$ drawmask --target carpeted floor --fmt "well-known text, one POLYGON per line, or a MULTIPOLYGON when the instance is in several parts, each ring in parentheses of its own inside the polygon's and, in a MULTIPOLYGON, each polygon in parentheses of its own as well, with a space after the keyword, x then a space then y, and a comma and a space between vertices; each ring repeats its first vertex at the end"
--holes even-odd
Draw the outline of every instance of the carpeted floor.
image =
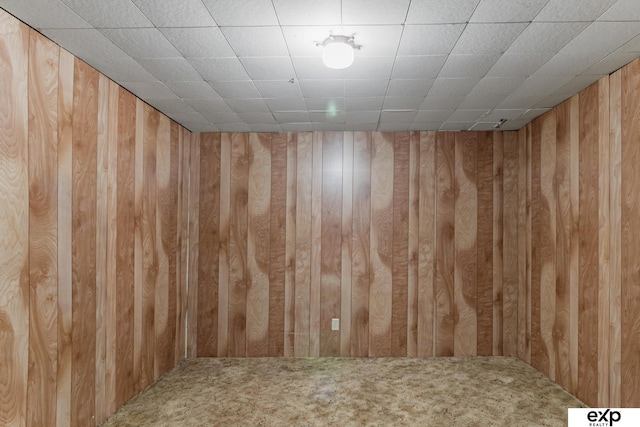
POLYGON ((141 394, 134 398, 106 421, 102 427, 128 426, 391 426, 567 426, 567 407, 585 407, 585 405, 531 367, 516 358, 479 358, 330 358, 308 359, 268 358, 216 359, 203 358, 186 360, 141 394))

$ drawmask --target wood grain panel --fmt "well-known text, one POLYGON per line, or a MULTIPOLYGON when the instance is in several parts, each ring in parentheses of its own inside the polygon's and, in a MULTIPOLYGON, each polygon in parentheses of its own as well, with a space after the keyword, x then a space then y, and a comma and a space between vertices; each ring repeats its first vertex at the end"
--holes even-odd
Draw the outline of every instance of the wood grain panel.
POLYGON ((636 60, 622 70, 622 181, 621 185, 622 207, 622 274, 621 293, 623 297, 621 307, 621 372, 622 386, 620 398, 623 407, 636 407, 640 406, 640 347, 640 282, 637 275, 640 270, 640 260, 637 255, 640 250, 640 237, 637 231, 640 227, 640 206, 638 192, 640 185, 640 147, 637 143, 640 138, 640 130, 637 126, 640 122, 640 61, 636 60))
POLYGON ((340 356, 347 357, 351 355, 351 340, 352 330, 351 326, 352 316, 352 242, 353 236, 352 232, 353 214, 353 180, 354 148, 354 132, 345 132, 343 138, 342 169, 342 193, 341 256, 341 281, 340 288, 341 292, 340 301, 340 356))
POLYGON ((180 160, 181 141, 180 137, 181 127, 176 122, 170 121, 170 145, 169 152, 170 158, 168 194, 164 193, 161 197, 166 197, 166 202, 165 224, 162 235, 163 243, 168 255, 168 303, 166 360, 165 371, 169 370, 177 364, 181 358, 175 352, 178 342, 179 307, 180 303, 179 296, 180 279, 179 266, 180 249, 178 237, 180 228, 178 217, 179 204, 180 160))
POLYGON ((435 232, 436 196, 436 132, 420 132, 420 171, 419 194, 419 251, 418 314, 418 357, 435 356, 435 315, 436 309, 435 294, 435 283, 436 237, 435 232))
POLYGON ((133 335, 133 393, 136 394, 140 392, 142 360, 143 318, 144 260, 142 215, 143 207, 144 181, 144 131, 145 123, 144 104, 141 100, 135 99, 135 137, 134 196, 134 210, 135 214, 134 233, 134 270, 133 335))
POLYGON ((56 426, 70 426, 71 384, 71 363, 72 359, 71 348, 72 313, 72 232, 72 221, 69 213, 72 207, 71 191, 72 187, 72 134, 74 63, 74 57, 62 48, 59 53, 58 80, 58 142, 57 146, 58 200, 58 234, 57 238, 58 276, 58 286, 57 299, 58 303, 57 324, 58 335, 57 342, 58 353, 57 357, 56 426))
POLYGON ((121 87, 118 92, 118 135, 117 168, 118 172, 117 183, 117 241, 116 280, 117 284, 116 301, 117 312, 116 335, 116 406, 120 406, 132 397, 134 393, 133 378, 134 332, 134 308, 135 220, 135 196, 134 192, 135 172, 135 156, 136 102, 135 97, 121 87))
POLYGON ((473 356, 477 354, 478 339, 477 332, 478 328, 477 317, 477 245, 478 225, 477 188, 478 134, 466 133, 457 134, 455 144, 455 187, 456 191, 454 228, 455 250, 454 289, 454 356, 473 356))
POLYGON ((323 134, 322 153, 321 236, 321 273, 320 296, 320 356, 340 356, 340 331, 332 331, 332 318, 340 319, 341 313, 342 229, 342 186, 343 152, 343 133, 327 132, 323 134))
POLYGON ((454 292, 455 247, 454 232, 455 204, 455 155, 455 133, 437 133, 436 138, 436 210, 435 239, 436 243, 435 260, 435 290, 434 301, 436 306, 435 311, 435 345, 434 352, 435 356, 454 356, 454 323, 455 319, 454 292))
POLYGON ((296 212, 295 281, 295 322, 294 357, 309 357, 309 340, 310 286, 311 274, 310 270, 311 246, 311 201, 313 153, 313 136, 310 132, 297 135, 297 154, 296 212))
POLYGON ((392 198, 393 212, 392 263, 392 314, 391 337, 391 355, 397 357, 403 357, 407 356, 408 286, 408 250, 409 214, 409 189, 410 135, 407 131, 394 134, 393 167, 393 193, 392 198))
POLYGON ((408 216, 408 276, 407 291, 408 295, 407 308, 407 357, 418 357, 418 324, 420 307, 419 300, 419 295, 420 277, 419 273, 420 233, 420 167, 420 132, 411 132, 409 143, 409 193, 408 216))
POLYGON ((73 356, 72 373, 71 426, 84 426, 93 424, 95 412, 96 327, 96 198, 98 87, 99 74, 83 62, 76 60, 74 70, 73 127, 73 170, 72 199, 72 272, 73 276, 72 291, 72 308, 73 312, 72 333, 72 352, 73 356))
POLYGON ((189 221, 188 258, 189 262, 187 275, 188 279, 187 288, 187 316, 186 325, 187 357, 197 357, 198 351, 197 344, 198 318, 197 311, 199 295, 198 290, 199 276, 199 258, 200 250, 199 240, 200 186, 200 150, 202 134, 192 134, 189 142, 190 148, 190 159, 189 194, 188 211, 189 221))
POLYGON ((3 367, 0 377, 0 423, 7 425, 27 426, 27 394, 29 339, 29 182, 28 147, 24 142, 28 140, 28 61, 29 29, 2 11, 0 15, 0 50, 2 54, 0 64, 0 167, 0 199, 4 201, 0 206, 0 332, 0 357, 3 367))
POLYGON ((285 261, 284 294, 284 344, 283 355, 286 357, 293 357, 294 353, 296 338, 295 334, 296 328, 296 225, 297 210, 296 208, 297 194, 296 180, 297 170, 297 135, 292 133, 286 134, 286 164, 286 225, 285 261))
POLYGON ((179 209, 178 213, 179 217, 178 221, 179 225, 178 237, 179 251, 179 268, 177 273, 179 277, 177 285, 177 306, 178 312, 176 316, 177 325, 176 326, 177 333, 176 348, 176 360, 178 361, 187 356, 187 310, 188 298, 187 294, 188 278, 189 222, 189 200, 190 152, 191 148, 190 141, 193 135, 185 129, 181 127, 179 135, 180 150, 179 193, 179 209))
POLYGON ((354 137, 353 190, 353 202, 352 251, 352 268, 351 275, 352 279, 351 316, 351 356, 361 357, 369 354, 369 307, 370 285, 370 242, 371 198, 371 133, 355 132, 354 137))
POLYGON ((374 133, 372 137, 371 152, 371 219, 370 242, 370 289, 369 312, 369 357, 392 356, 392 304, 393 290, 392 286, 393 234, 393 224, 394 156, 394 137, 392 133, 374 133))
POLYGON ((313 132, 312 152, 311 211, 311 236, 310 259, 310 282, 309 305, 309 355, 317 358, 320 354, 321 314, 321 296, 322 252, 321 248, 322 242, 322 160, 323 132, 313 132))
MULTIPOLYGON (((504 332, 507 327, 505 312, 507 308, 509 289, 504 288, 504 255, 503 251, 504 233, 504 148, 508 133, 493 133, 487 135, 487 142, 492 139, 493 147, 493 234, 492 238, 493 242, 492 254, 493 276, 493 355, 504 355, 504 332)), ((482 269, 478 263, 478 275, 482 269)), ((478 207, 480 210, 482 205, 479 200, 478 207)), ((477 219, 480 223, 480 213, 477 219)))
POLYGON ((219 286, 218 295, 218 325, 217 338, 218 346, 217 353, 218 357, 226 357, 228 354, 229 320, 230 263, 229 240, 230 236, 231 198, 231 134, 223 133, 221 136, 220 159, 220 206, 219 235, 218 233, 219 247, 218 251, 219 257, 219 278, 218 282, 219 286))
POLYGON ((578 365, 578 385, 577 396, 589 405, 594 406, 598 404, 598 317, 599 239, 597 238, 599 230, 598 217, 599 184, 598 115, 598 85, 592 85, 580 94, 580 137, 579 208, 580 234, 579 263, 580 269, 579 318, 578 340, 579 344, 578 365))
POLYGON ((518 321, 518 197, 518 181, 519 177, 518 162, 518 136, 516 132, 504 132, 503 187, 503 243, 502 247, 503 265, 503 326, 502 330, 503 340, 502 355, 512 357, 517 355, 518 335, 517 325, 518 321))
POLYGON ((248 134, 233 134, 231 141, 231 173, 230 212, 234 213, 230 216, 229 259, 230 268, 229 275, 229 340, 228 357, 246 356, 246 336, 247 256, 248 189, 249 156, 248 147, 248 134))
POLYGON ((527 262, 527 207, 529 203, 527 191, 527 179, 528 175, 527 166, 527 155, 526 128, 522 128, 518 133, 518 252, 518 349, 517 354, 520 359, 527 361, 527 313, 529 306, 527 303, 527 271, 528 267, 527 262))
POLYGON ((218 352, 217 336, 218 332, 218 297, 219 287, 218 283, 219 263, 220 175, 221 153, 220 149, 221 141, 220 134, 205 133, 200 136, 200 186, 199 201, 200 205, 198 222, 200 243, 198 261, 199 269, 198 273, 197 342, 197 353, 199 357, 215 357, 218 352))
POLYGON ((58 292, 57 253, 57 145, 58 75, 59 47, 32 30, 29 34, 29 86, 28 103, 29 213, 29 359, 27 425, 43 425, 56 418, 56 400, 51 397, 56 395, 57 365, 57 296, 58 292))
POLYGON ((268 339, 269 345, 268 354, 271 358, 284 356, 285 336, 285 289, 286 249, 287 191, 287 135, 283 133, 272 134, 271 141, 270 214, 269 295, 269 330, 268 339))
POLYGON ((622 231, 621 214, 622 210, 621 189, 622 177, 621 173, 622 153, 622 70, 609 75, 610 89, 610 200, 609 210, 611 230, 610 245, 610 331, 609 354, 609 404, 613 407, 620 407, 621 403, 621 319, 621 305, 622 301, 621 286, 622 253, 621 255, 622 231))
POLYGON ((499 193, 494 195, 494 145, 496 149, 496 155, 500 155, 503 143, 502 134, 498 133, 496 137, 499 141, 495 143, 490 133, 477 134, 477 261, 477 354, 483 356, 493 355, 497 343, 501 338, 501 334, 496 337, 496 327, 501 329, 502 299, 502 291, 501 286, 494 287, 494 276, 501 275, 501 262, 494 266, 494 230, 494 220, 501 214, 500 203, 497 207, 494 198, 499 200, 499 193))
POLYGON ((269 348, 269 298, 270 241, 271 157, 271 134, 259 134, 253 133, 248 136, 248 214, 247 249, 247 291, 246 322, 247 356, 267 356, 269 348))

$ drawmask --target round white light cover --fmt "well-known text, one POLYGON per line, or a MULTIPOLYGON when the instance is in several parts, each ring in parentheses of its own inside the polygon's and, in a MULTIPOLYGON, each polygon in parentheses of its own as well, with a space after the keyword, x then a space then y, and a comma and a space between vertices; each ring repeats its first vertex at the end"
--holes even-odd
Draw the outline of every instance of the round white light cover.
POLYGON ((354 62, 354 51, 351 45, 339 41, 335 41, 327 44, 324 46, 322 56, 323 62, 328 68, 337 69, 341 69, 348 68, 354 62))

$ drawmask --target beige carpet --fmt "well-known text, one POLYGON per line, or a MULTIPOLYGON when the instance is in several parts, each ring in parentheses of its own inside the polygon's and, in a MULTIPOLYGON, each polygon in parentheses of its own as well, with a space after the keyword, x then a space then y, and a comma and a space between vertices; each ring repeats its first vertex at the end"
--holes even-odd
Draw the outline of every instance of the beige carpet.
POLYGON ((522 361, 514 358, 438 358, 422 359, 400 358, 336 358, 302 359, 272 358, 214 359, 187 359, 141 394, 134 398, 101 426, 417 426, 567 426, 567 408, 585 405, 522 361))

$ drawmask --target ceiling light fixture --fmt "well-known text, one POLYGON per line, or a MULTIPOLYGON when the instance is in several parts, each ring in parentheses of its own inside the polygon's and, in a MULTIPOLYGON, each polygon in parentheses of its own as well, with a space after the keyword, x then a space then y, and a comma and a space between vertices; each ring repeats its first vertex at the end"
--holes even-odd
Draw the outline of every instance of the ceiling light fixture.
POLYGON ((335 69, 342 69, 350 67, 354 60, 354 49, 360 50, 361 46, 354 43, 354 36, 336 35, 331 35, 320 43, 315 43, 318 47, 323 46, 323 51, 322 56, 323 62, 328 68, 335 69))

